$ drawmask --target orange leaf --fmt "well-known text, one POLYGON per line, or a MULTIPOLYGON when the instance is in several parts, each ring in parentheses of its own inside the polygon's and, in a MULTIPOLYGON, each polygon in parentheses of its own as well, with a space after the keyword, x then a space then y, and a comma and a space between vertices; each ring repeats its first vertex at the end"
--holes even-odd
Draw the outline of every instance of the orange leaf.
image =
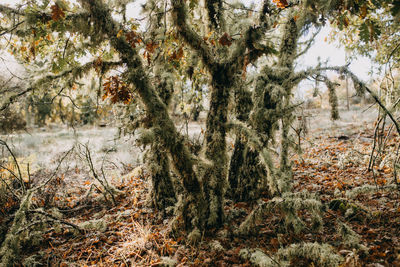
POLYGON ((225 32, 221 38, 219 39, 219 43, 224 46, 228 46, 232 45, 232 38, 225 32))
POLYGON ((273 2, 278 6, 276 7, 281 8, 283 9, 287 7, 288 5, 288 4, 287 0, 273 0, 273 2))
POLYGON ((50 7, 51 9, 51 14, 52 20, 57 21, 65 17, 65 12, 56 4, 55 4, 50 7))

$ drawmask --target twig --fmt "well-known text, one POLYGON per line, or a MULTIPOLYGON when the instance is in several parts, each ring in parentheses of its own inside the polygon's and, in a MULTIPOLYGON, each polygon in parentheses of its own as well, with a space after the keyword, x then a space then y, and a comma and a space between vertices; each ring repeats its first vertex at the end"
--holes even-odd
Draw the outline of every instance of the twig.
POLYGON ((62 163, 67 156, 73 151, 74 147, 71 148, 71 149, 66 152, 60 160, 58 165, 53 173, 47 181, 40 185, 35 188, 41 188, 45 186, 54 178, 58 171, 62 163))
POLYGON ((0 176, 0 180, 4 183, 7 188, 12 194, 13 196, 19 200, 20 200, 20 196, 19 198, 16 193, 14 191, 3 178, 1 174, 0 176))
POLYGON ((37 213, 43 215, 61 223, 72 227, 79 231, 81 233, 83 233, 85 231, 77 225, 64 220, 58 218, 53 215, 40 210, 29 210, 28 213, 37 213))
POLYGON ((17 168, 19 177, 17 177, 14 173, 14 175, 19 181, 21 185, 24 194, 26 191, 26 190, 22 176, 19 164, 16 158, 14 153, 12 151, 6 142, 0 139, 0 144, 6 147, 9 152, 11 155, 17 168))
POLYGON ((85 156, 87 161, 89 165, 90 170, 95 179, 100 183, 105 191, 111 196, 113 204, 115 205, 116 203, 115 198, 113 192, 111 192, 110 187, 104 173, 103 168, 102 169, 103 181, 101 180, 99 176, 95 170, 93 162, 89 148, 87 144, 85 146, 84 144, 85 152, 85 156))

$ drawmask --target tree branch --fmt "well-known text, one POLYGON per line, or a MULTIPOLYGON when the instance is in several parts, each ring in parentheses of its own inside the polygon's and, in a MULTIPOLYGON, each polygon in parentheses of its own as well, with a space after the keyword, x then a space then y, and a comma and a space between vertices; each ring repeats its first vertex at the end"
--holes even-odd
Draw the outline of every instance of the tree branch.
MULTIPOLYGON (((26 88, 22 91, 13 95, 9 96, 7 100, 3 101, 0 107, 0 111, 3 111, 17 99, 27 93, 32 91, 41 86, 54 80, 72 75, 73 78, 80 78, 81 76, 97 66, 96 59, 95 61, 89 62, 81 66, 70 69, 62 72, 56 75, 54 74, 50 74, 38 79, 38 80, 33 82, 30 86, 26 88)), ((102 62, 102 68, 109 69, 114 66, 119 66, 123 63, 119 61, 115 62, 112 61, 108 62, 102 62)))
MULTIPOLYGON (((197 203, 204 203, 204 198, 201 185, 193 168, 193 163, 192 158, 186 146, 185 146, 183 137, 178 133, 175 126, 168 113, 167 107, 161 100, 152 84, 148 75, 145 70, 142 60, 137 50, 130 45, 123 36, 118 36, 118 32, 121 27, 112 17, 109 9, 99 0, 82 0, 83 5, 92 15, 93 22, 97 24, 103 33, 108 35, 112 46, 120 53, 121 60, 125 63, 128 69, 127 73, 129 82, 135 85, 137 91, 153 124, 154 133, 159 136, 163 146, 167 148, 172 158, 173 163, 182 178, 184 187, 186 191, 194 195, 197 203)), ((197 207, 196 211, 198 218, 205 216, 203 209, 203 205, 195 204, 197 207)), ((209 58, 208 62, 214 62, 210 55, 206 53, 209 58)), ((173 5, 177 6, 175 0, 173 5)), ((182 4, 182 1, 176 1, 182 4)), ((196 225, 201 228, 201 225, 196 225)))
POLYGON ((198 35, 195 31, 191 29, 187 23, 187 16, 186 5, 184 0, 172 0, 173 12, 173 18, 179 34, 180 34, 186 43, 190 46, 197 52, 198 52, 204 63, 208 69, 212 69, 217 63, 214 58, 215 58, 210 49, 205 42, 202 37, 198 35))
POLYGON ((266 53, 269 53, 273 51, 273 49, 265 47, 255 47, 255 43, 260 40, 265 33, 271 26, 268 19, 271 14, 272 14, 272 10, 270 5, 270 1, 264 0, 263 4, 261 8, 258 20, 259 20, 259 26, 250 26, 243 35, 243 37, 236 41, 237 45, 231 56, 228 60, 231 64, 238 64, 238 67, 243 65, 245 58, 246 50, 250 50, 248 59, 250 63, 254 62, 258 57, 266 53))
POLYGON ((9 15, 13 14, 18 15, 23 15, 25 14, 23 10, 22 11, 14 8, 9 7, 5 5, 0 4, 0 13, 3 13, 9 15))
POLYGON ((223 11, 222 6, 223 8, 223 1, 221 0, 205 0, 205 4, 211 26, 210 28, 219 29, 224 29, 224 24, 223 11))
POLYGON ((316 36, 320 33, 322 28, 319 28, 312 36, 310 39, 305 42, 306 46, 303 50, 296 55, 296 58, 298 58, 308 52, 308 51, 314 43, 316 36))

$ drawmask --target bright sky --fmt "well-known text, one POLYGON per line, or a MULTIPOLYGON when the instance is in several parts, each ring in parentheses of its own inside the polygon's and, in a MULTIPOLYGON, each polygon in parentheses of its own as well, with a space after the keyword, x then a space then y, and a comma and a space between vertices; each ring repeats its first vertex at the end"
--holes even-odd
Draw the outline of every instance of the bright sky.
MULTIPOLYGON (((323 61, 329 59, 329 64, 335 66, 345 65, 345 53, 344 48, 338 48, 338 42, 329 43, 324 41, 325 37, 329 35, 330 29, 327 25, 321 32, 317 37, 314 45, 310 48, 309 52, 300 59, 299 65, 303 68, 314 66, 318 63, 318 57, 323 61)), ((371 63, 369 59, 360 57, 356 60, 354 60, 349 68, 363 80, 367 82, 370 78, 369 73, 371 69, 371 63)), ((139 6, 147 0, 138 0, 133 4, 129 5, 127 11, 129 15, 136 18, 140 18, 140 10, 139 6)), ((21 0, 0 0, 0 4, 7 4, 14 5, 21 0)), ((249 5, 256 1, 252 0, 243 1, 249 5)), ((11 57, 6 57, 7 62, 10 63, 11 57)), ((15 69, 15 66, 10 66, 10 69, 15 69)), ((0 65, 4 64, 0 59, 0 65)), ((4 69, 1 66, 0 69, 4 69)))

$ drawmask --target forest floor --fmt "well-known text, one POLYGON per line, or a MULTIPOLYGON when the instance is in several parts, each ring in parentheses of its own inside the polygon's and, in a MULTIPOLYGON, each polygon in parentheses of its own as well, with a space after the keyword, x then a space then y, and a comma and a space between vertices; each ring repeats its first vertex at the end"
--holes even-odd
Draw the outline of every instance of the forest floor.
MULTIPOLYGON (((334 123, 329 121, 329 112, 310 111, 309 133, 301 139, 302 154, 292 156, 294 173, 294 190, 315 192, 326 206, 323 219, 324 226, 320 232, 305 231, 300 233, 276 230, 283 222, 282 214, 268 214, 256 227, 256 234, 242 238, 231 234, 258 203, 227 203, 225 208, 226 214, 235 214, 231 223, 212 236, 204 236, 199 246, 186 245, 183 237, 170 235, 170 214, 157 214, 148 206, 149 180, 145 170, 140 164, 140 156, 128 157, 129 153, 140 154, 140 149, 134 147, 133 141, 125 140, 123 144, 114 142, 115 131, 109 129, 97 132, 102 139, 93 149, 95 153, 99 151, 110 154, 111 158, 99 157, 94 160, 100 173, 100 165, 104 165, 105 172, 111 184, 121 191, 114 204, 102 198, 100 184, 91 178, 90 170, 84 166, 78 153, 68 159, 57 174, 57 178, 34 200, 36 207, 58 207, 62 221, 77 225, 90 221, 88 229, 80 234, 64 223, 61 228, 49 227, 39 244, 30 244, 25 251, 32 262, 44 262, 49 266, 166 266, 170 264, 180 266, 251 266, 250 261, 240 258, 239 251, 244 248, 258 248, 271 257, 281 248, 294 243, 307 242, 329 243, 344 259, 342 266, 400 266, 400 190, 386 190, 394 180, 393 169, 391 162, 394 152, 378 159, 372 172, 367 170, 374 137, 374 121, 377 113, 357 111, 341 112, 342 119, 334 123), (353 249, 343 244, 335 228, 338 221, 346 222, 360 237, 360 243, 366 247, 368 252, 353 249), (374 192, 366 193, 353 191, 350 195, 351 189, 369 184, 374 192), (123 156, 118 159, 115 150, 121 150, 123 156)), ((40 137, 58 150, 49 155, 45 147, 39 145, 43 155, 37 170, 32 176, 33 180, 48 176, 51 172, 43 168, 47 162, 55 165, 63 150, 51 138, 40 137)), ((393 130, 387 137, 387 150, 394 150, 400 139, 393 130)), ((0 214, 0 224, 4 219, 1 215, 12 211, 13 207, 9 204, 0 214)), ((316 266, 311 263, 299 261, 292 266, 316 266)), ((201 133, 201 125, 192 126, 192 131, 201 133)), ((71 144, 61 146, 66 150, 74 141, 70 140, 71 144)), ((19 141, 20 147, 25 142, 19 141)), ((307 221, 307 214, 302 214, 307 221)))

